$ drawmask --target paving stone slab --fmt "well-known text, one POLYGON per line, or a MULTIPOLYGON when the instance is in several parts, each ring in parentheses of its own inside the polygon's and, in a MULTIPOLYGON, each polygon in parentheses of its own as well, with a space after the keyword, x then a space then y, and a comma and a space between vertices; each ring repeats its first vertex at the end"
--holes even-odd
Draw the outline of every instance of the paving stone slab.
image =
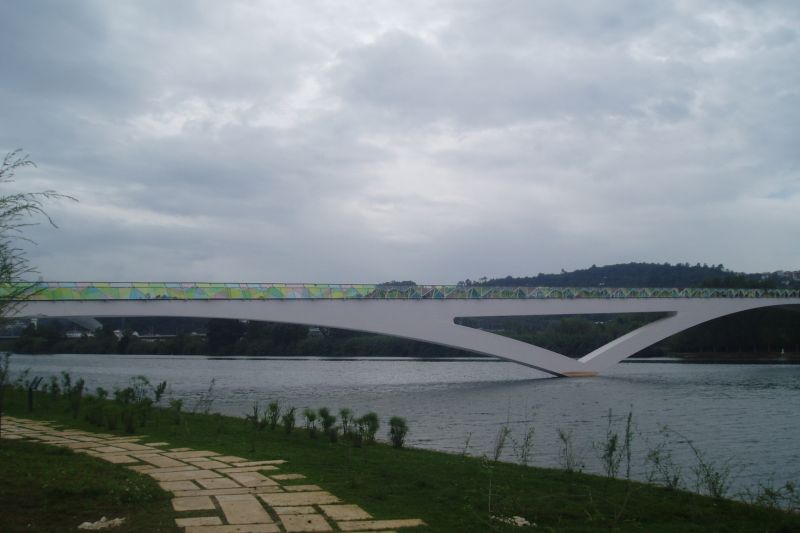
POLYGON ((234 463, 247 461, 247 459, 235 456, 217 456, 219 457, 215 457, 215 459, 223 462, 230 463, 234 463))
POLYGON ((231 473, 227 475, 244 487, 257 487, 276 486, 277 482, 257 472, 242 472, 240 473, 231 473))
POLYGON ((250 524, 248 525, 232 525, 210 526, 190 526, 185 528, 185 533, 279 533, 280 531, 276 524, 250 524))
POLYGON ((169 452, 164 452, 165 456, 176 459, 184 459, 192 458, 209 457, 221 455, 215 452, 202 450, 187 450, 189 451, 169 452))
MULTIPOLYGON (((54 437, 41 437, 40 440, 50 444, 65 445, 69 443, 76 443, 80 441, 78 441, 71 439, 60 438, 54 437)), ((125 451, 124 449, 119 451, 125 451)))
POLYGON ((319 532, 332 531, 332 529, 323 516, 315 513, 313 514, 286 515, 281 517, 281 521, 287 533, 304 532, 319 532))
POLYGON ((91 449, 87 449, 83 448, 85 449, 79 449, 73 450, 77 453, 80 453, 85 454, 96 457, 98 457, 102 454, 91 449))
POLYGON ((345 521, 337 522, 337 527, 343 531, 357 531, 376 530, 400 528, 413 527, 418 527, 426 525, 421 519, 399 519, 397 520, 377 520, 355 521, 345 521))
POLYGON ((279 487, 242 487, 238 488, 218 489, 202 489, 182 491, 177 491, 173 493, 175 497, 194 496, 201 496, 203 495, 210 496, 240 494, 260 494, 266 492, 282 492, 279 487))
POLYGON ((194 466, 190 465, 183 465, 185 466, 180 466, 160 468, 151 466, 146 472, 160 473, 181 472, 192 471, 196 471, 201 470, 194 466))
POLYGON ((221 477, 223 478, 214 478, 204 479, 198 480, 198 483, 207 489, 241 488, 243 487, 232 479, 221 477))
POLYGON ((0 435, 1 438, 9 440, 17 440, 24 439, 24 437, 19 435, 12 434, 8 434, 4 429, 2 435, 0 435))
POLYGON ((324 491, 317 491, 315 492, 283 493, 259 493, 259 497, 269 505, 273 507, 278 506, 291 506, 329 504, 339 502, 339 499, 331 493, 324 491))
POLYGON ((99 458, 114 464, 132 464, 139 463, 139 460, 126 455, 108 454, 104 454, 99 456, 99 458))
POLYGON ((215 497, 225 515, 226 519, 229 524, 254 524, 273 523, 272 519, 258 500, 254 495, 246 494, 244 495, 221 495, 215 497))
POLYGON ((216 477, 221 477, 220 475, 212 471, 198 470, 193 471, 163 472, 148 472, 146 473, 158 481, 170 481, 193 480, 206 479, 216 477))
POLYGON ((169 443, 167 442, 150 442, 145 444, 152 447, 161 447, 169 445, 169 443))
POLYGON ((66 445, 68 447, 74 450, 92 448, 98 447, 98 443, 95 441, 79 441, 81 442, 70 443, 66 445))
POLYGON ((305 476, 301 474, 291 473, 283 474, 270 475, 269 477, 275 480, 282 481, 292 480, 305 479, 305 476))
POLYGON ((196 466, 203 469, 214 469, 218 470, 230 468, 228 464, 213 460, 195 461, 196 460, 187 459, 187 462, 190 462, 196 466))
POLYGON ((70 438, 83 442, 96 442, 100 440, 100 439, 93 435, 76 435, 72 437, 70 438))
POLYGON ((160 468, 178 467, 183 466, 187 466, 186 463, 167 457, 158 454, 146 455, 139 455, 135 455, 143 461, 160 468))
POLYGON ((365 511, 360 506, 353 504, 340 504, 338 505, 320 505, 321 510, 330 518, 337 521, 349 521, 371 519, 371 515, 365 511))
POLYGON ((222 522, 220 518, 216 516, 209 516, 205 517, 179 518, 174 519, 178 527, 196 526, 222 525, 222 522))
POLYGON ((323 490, 318 485, 308 484, 302 485, 284 485, 283 488, 288 492, 301 492, 318 491, 323 490))
POLYGON ((110 453, 123 453, 127 451, 123 448, 118 447, 114 446, 104 446, 100 447, 95 447, 90 450, 100 454, 110 453))
POLYGON ((190 451, 193 449, 185 447, 180 447, 178 448, 172 448, 167 451, 172 452, 179 452, 190 451))
POLYGON ((263 471, 271 471, 278 470, 278 467, 271 465, 263 465, 261 466, 239 467, 217 468, 215 469, 222 473, 252 472, 263 471))
MULTIPOLYGON (((266 465, 277 465, 284 464, 287 462, 284 460, 264 460, 260 461, 226 461, 229 462, 235 463, 234 466, 239 467, 244 467, 266 465)), ((223 460, 219 458, 215 459, 223 460)))
POLYGON ((133 465, 126 467, 134 471, 141 473, 146 473, 150 471, 157 470, 156 468, 150 465, 146 465, 138 464, 137 465, 133 465))
POLYGON ((184 480, 182 481, 166 481, 158 483, 162 489, 172 492, 179 491, 184 491, 195 490, 199 488, 195 483, 189 480, 184 480))
POLYGON ((290 506, 288 507, 272 507, 273 511, 280 516, 283 515, 312 514, 313 514, 317 511, 311 506, 290 506))
POLYGON ((215 505, 209 496, 193 496, 191 497, 177 497, 172 499, 172 505, 175 511, 184 511, 207 510, 215 510, 215 505))
POLYGON ((154 452, 159 451, 149 446, 133 442, 123 442, 117 441, 112 444, 114 445, 130 451, 149 451, 154 452))

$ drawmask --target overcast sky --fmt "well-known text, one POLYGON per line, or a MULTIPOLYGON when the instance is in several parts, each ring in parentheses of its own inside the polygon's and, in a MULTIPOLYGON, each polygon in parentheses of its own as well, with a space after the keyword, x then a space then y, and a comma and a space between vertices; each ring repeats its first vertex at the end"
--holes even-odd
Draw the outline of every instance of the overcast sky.
POLYGON ((39 244, 25 248, 45 279, 372 282, 400 279, 444 283, 483 276, 525 275, 628 261, 723 263, 738 272, 800 268, 800 1, 457 1, 348 2, 185 1, 20 1, 6 1, 0 9, 0 151, 22 147, 39 166, 18 172, 16 186, 24 190, 54 189, 81 200, 49 205, 59 229, 40 226, 29 232, 39 244))

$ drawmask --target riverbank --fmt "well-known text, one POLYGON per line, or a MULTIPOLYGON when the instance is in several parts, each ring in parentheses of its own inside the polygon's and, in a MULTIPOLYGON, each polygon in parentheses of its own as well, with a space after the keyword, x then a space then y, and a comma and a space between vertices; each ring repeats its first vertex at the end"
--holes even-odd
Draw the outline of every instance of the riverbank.
POLYGON ((620 363, 659 363, 682 364, 717 364, 740 365, 796 365, 800 364, 800 358, 752 358, 732 356, 727 356, 722 354, 710 357, 699 354, 690 356, 658 357, 633 357, 624 360, 620 363))
MULTIPOLYGON (((483 459, 417 449, 396 449, 380 443, 355 448, 348 439, 340 439, 335 443, 324 437, 311 438, 305 430, 259 429, 241 418, 154 408, 143 427, 134 428, 137 433, 145 433, 153 440, 169 442, 171 446, 213 450, 218 453, 258 460, 280 457, 287 460, 294 471, 305 475, 309 483, 317 483, 349 502, 357 504, 377 518, 412 516, 422 518, 429 526, 415 531, 513 531, 515 527, 493 520, 491 516, 521 516, 545 530, 566 531, 677 531, 775 531, 800 529, 800 516, 728 500, 712 498, 652 485, 558 470, 535 468, 483 459)), ((82 405, 76 419, 69 412, 68 399, 37 393, 34 398, 34 411, 28 413, 24 391, 7 391, 5 412, 19 417, 52 420, 70 427, 121 435, 125 428, 99 430, 85 419, 90 406, 82 405)))

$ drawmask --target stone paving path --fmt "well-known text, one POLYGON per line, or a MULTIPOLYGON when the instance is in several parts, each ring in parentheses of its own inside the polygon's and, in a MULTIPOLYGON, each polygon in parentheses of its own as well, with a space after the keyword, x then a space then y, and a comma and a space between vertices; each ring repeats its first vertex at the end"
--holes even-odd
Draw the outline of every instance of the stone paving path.
POLYGON ((167 442, 138 442, 146 440, 145 436, 119 436, 68 429, 60 429, 52 423, 4 416, 3 420, 2 439, 27 439, 69 448, 148 475, 157 480, 163 489, 173 494, 172 505, 178 516, 174 521, 188 533, 227 533, 318 532, 337 531, 366 533, 371 532, 389 533, 393 530, 426 525, 419 519, 376 520, 358 505, 348 504, 316 485, 307 483, 303 474, 283 472, 284 460, 251 461, 243 457, 224 456, 215 452, 185 448, 170 448, 167 442))

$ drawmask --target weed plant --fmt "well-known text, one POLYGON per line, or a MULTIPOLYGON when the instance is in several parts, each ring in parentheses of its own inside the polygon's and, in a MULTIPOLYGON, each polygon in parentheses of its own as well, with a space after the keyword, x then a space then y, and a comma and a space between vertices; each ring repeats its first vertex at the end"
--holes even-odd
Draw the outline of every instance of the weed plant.
POLYGON ((781 510, 793 513, 800 513, 800 494, 795 483, 787 482, 784 485, 776 487, 773 480, 769 479, 766 483, 759 483, 755 490, 746 490, 740 495, 740 499, 747 501, 755 505, 775 510, 781 510))
POLYGON ((665 426, 660 429, 661 439, 655 446, 648 450, 646 457, 647 472, 646 477, 647 481, 651 483, 658 483, 671 490, 677 490, 681 488, 683 484, 683 474, 682 467, 674 462, 670 448, 669 431, 665 426))
POLYGON ((511 428, 509 427, 508 422, 499 428, 494 440, 493 449, 493 461, 497 462, 502 455, 504 449, 507 441, 512 432, 511 428))
POLYGON ((209 414, 213 406, 216 396, 215 387, 216 379, 212 378, 205 393, 200 394, 191 411, 195 413, 209 414))
POLYGON ((709 459, 706 455, 696 447, 692 441, 687 439, 687 444, 692 451, 697 461, 693 469, 695 475, 696 491, 700 493, 704 493, 716 499, 722 499, 728 496, 732 479, 732 466, 729 460, 719 464, 709 459))
POLYGON ((535 428, 532 426, 527 427, 521 440, 517 442, 512 438, 519 465, 528 466, 533 448, 534 440, 535 428))
POLYGON ((567 431, 560 428, 557 431, 558 437, 561 443, 561 447, 559 451, 559 463, 564 471, 571 473, 583 471, 584 466, 577 453, 574 446, 572 431, 567 431))

